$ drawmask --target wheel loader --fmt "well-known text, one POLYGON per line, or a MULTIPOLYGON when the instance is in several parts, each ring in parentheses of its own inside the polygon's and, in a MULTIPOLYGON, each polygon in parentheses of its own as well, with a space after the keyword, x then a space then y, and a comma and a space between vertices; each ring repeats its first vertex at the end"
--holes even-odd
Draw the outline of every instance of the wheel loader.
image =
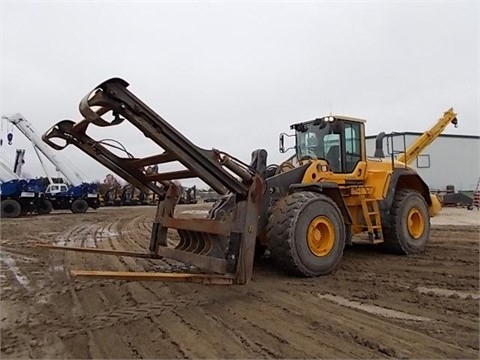
MULTIPOLYGON (((295 154, 282 164, 267 166, 267 152, 263 149, 253 151, 251 163, 247 164, 217 149, 207 150, 196 146, 132 93, 127 82, 119 78, 113 78, 102 83, 82 99, 79 108, 83 117, 80 121, 62 120, 43 134, 43 140, 55 149, 60 150, 72 144, 145 193, 152 192, 160 198, 154 220, 147 252, 116 251, 112 249, 46 246, 55 249, 154 259, 168 258, 194 266, 203 271, 192 273, 175 272, 169 273, 89 270, 71 270, 73 276, 101 277, 113 279, 179 281, 224 284, 244 284, 251 280, 255 256, 268 249, 276 263, 289 274, 308 277, 327 274, 333 271, 341 260, 345 245, 353 243, 354 235, 365 233, 366 240, 396 254, 414 254, 424 251, 430 232, 430 217, 439 211, 440 205, 418 173, 406 165, 450 123, 457 123, 456 115, 451 108, 422 139, 401 151, 389 147, 385 158, 383 146, 385 134, 379 134, 375 157, 366 157, 365 120, 333 115, 291 125, 295 135, 295 154), (159 147, 159 152, 145 157, 136 157, 129 152, 120 155, 103 140, 95 140, 86 133, 93 127, 119 126, 127 120, 159 147), (207 218, 186 219, 175 216, 175 207, 182 192, 175 180, 198 177, 219 194, 219 199, 212 207, 207 218), (180 169, 151 172, 144 171, 148 166, 180 164, 180 169), (176 230, 179 239, 174 246, 167 242, 168 230, 176 230)), ((285 152, 283 133, 280 137, 280 150, 285 152)))

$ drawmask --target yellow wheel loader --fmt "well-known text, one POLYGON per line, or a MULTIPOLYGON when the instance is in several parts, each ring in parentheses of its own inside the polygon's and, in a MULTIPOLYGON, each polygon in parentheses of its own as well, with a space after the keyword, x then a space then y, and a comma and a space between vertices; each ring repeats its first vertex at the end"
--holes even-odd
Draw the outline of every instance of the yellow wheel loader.
MULTIPOLYGON (((133 94, 125 80, 114 78, 101 83, 80 102, 80 111, 83 117, 81 121, 62 120, 43 135, 43 140, 58 151, 72 143, 144 193, 154 193, 160 198, 152 229, 148 252, 143 253, 93 248, 46 246, 56 249, 155 259, 168 258, 196 266, 202 273, 165 273, 86 271, 72 271, 72 275, 136 280, 188 281, 206 283, 243 284, 251 280, 255 255, 268 249, 277 263, 290 274, 304 276, 319 276, 333 271, 341 259, 345 245, 352 242, 352 236, 365 232, 369 241, 395 253, 407 254, 423 252, 430 233, 430 219, 439 209, 439 203, 430 193, 427 184, 407 164, 451 122, 457 124, 456 115, 452 109, 448 110, 426 138, 401 151, 393 149, 393 141, 389 143, 387 159, 383 153, 384 134, 379 135, 375 157, 366 157, 365 120, 332 115, 292 125, 295 135, 295 155, 283 164, 267 166, 267 152, 262 149, 253 151, 251 164, 246 164, 219 150, 208 150, 197 147, 133 94), (126 120, 159 146, 160 152, 144 157, 136 157, 127 151, 122 157, 103 140, 95 140, 86 133, 92 127, 120 126, 126 120), (187 219, 175 217, 175 208, 181 194, 177 179, 199 177, 220 195, 206 218, 187 219), (151 165, 180 164, 180 170, 151 173, 145 170, 151 165), (173 246, 167 240, 168 229, 176 229, 180 240, 173 246)), ((284 151, 284 135, 280 136, 280 149, 284 151)))

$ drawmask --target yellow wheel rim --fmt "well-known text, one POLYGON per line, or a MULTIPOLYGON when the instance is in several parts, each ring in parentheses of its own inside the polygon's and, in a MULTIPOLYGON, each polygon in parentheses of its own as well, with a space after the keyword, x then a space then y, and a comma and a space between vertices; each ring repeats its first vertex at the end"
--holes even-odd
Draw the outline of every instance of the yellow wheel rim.
POLYGON ((311 252, 316 256, 321 257, 326 256, 330 252, 334 245, 335 239, 335 229, 333 223, 327 218, 323 216, 318 216, 312 220, 308 228, 307 233, 307 240, 308 246, 311 252))
POLYGON ((419 239, 422 235, 424 231, 425 227, 425 224, 423 216, 421 212, 416 208, 412 208, 409 212, 407 220, 407 227, 410 234, 414 239, 419 239))

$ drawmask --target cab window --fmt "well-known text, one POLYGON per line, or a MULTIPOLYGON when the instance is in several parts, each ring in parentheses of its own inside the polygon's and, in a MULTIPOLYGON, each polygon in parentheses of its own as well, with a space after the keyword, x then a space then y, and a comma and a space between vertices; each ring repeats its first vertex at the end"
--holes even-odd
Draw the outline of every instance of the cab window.
POLYGON ((324 136, 323 140, 324 150, 325 157, 329 164, 329 165, 333 172, 337 173, 338 172, 342 172, 341 162, 340 139, 340 134, 331 133, 324 136))
POLYGON ((349 173, 353 172, 355 168, 357 163, 361 160, 361 143, 360 124, 356 123, 345 123, 344 133, 345 143, 345 172, 349 173))

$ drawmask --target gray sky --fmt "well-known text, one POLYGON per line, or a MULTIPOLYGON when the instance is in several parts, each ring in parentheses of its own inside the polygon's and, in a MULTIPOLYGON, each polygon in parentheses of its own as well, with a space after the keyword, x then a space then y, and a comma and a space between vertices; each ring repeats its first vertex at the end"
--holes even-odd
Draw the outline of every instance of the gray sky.
MULTIPOLYGON (((333 112, 367 119, 367 134, 371 135, 383 131, 424 131, 434 123, 447 108, 452 107, 459 113, 459 128, 448 128, 446 133, 480 135, 479 116, 479 2, 301 2, 204 2, 38 2, 1 1, 1 114, 20 112, 42 133, 61 119, 79 119, 78 104, 81 98, 98 84, 111 77, 121 77, 128 81, 133 92, 197 145, 206 148, 219 148, 247 162, 253 149, 264 148, 269 152, 269 163, 281 162, 286 156, 278 153, 278 134, 288 131, 291 123, 307 120, 333 112)), ((27 152, 25 170, 32 174, 44 175, 30 143, 14 129, 14 145, 2 145, 0 151, 13 161, 15 148, 25 148, 27 152)), ((108 171, 73 146, 62 152, 90 179, 103 179, 108 171)), ((113 133, 134 155, 146 155, 156 148, 146 145, 143 136, 118 127, 113 133)), ((112 133, 100 133, 99 137, 111 137, 112 133)))

